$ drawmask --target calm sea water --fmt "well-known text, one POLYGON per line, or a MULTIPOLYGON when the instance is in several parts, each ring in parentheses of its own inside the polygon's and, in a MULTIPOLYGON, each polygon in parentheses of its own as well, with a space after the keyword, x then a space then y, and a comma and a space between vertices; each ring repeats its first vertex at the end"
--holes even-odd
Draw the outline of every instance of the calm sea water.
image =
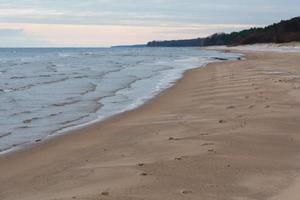
POLYGON ((56 134, 60 134, 66 129, 103 119, 118 113, 137 107, 164 89, 172 85, 186 70, 214 61, 213 57, 218 57, 230 59, 236 59, 239 55, 222 53, 214 51, 205 51, 194 48, 101 48, 63 49, 0 49, 0 152, 2 152, 43 139, 56 134))

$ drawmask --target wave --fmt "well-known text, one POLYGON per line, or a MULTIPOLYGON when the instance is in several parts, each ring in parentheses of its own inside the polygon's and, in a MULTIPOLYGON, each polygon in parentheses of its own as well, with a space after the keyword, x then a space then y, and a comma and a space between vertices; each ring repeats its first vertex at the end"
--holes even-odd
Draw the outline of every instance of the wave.
POLYGON ((83 96, 91 92, 95 92, 97 88, 97 85, 95 84, 91 84, 93 83, 89 84, 89 88, 83 92, 82 92, 79 94, 83 96))
POLYGON ((213 61, 212 57, 223 58, 224 54, 213 52, 206 52, 195 49, 150 49, 98 49, 94 50, 86 49, 62 49, 27 52, 33 58, 22 58, 23 54, 16 53, 4 61, 0 61, 0 66, 6 66, 0 70, 6 73, 1 75, 0 83, 1 87, 0 93, 4 98, 0 99, 0 104, 6 109, 0 109, 0 121, 4 122, 0 129, 0 133, 12 133, 0 139, 0 149, 6 149, 14 144, 25 144, 46 138, 50 135, 55 135, 80 126, 98 121, 119 113, 135 108, 154 96, 164 89, 169 87, 181 76, 184 71, 201 65, 213 61))
POLYGON ((77 103, 82 101, 78 100, 73 100, 69 101, 70 100, 63 102, 58 102, 51 105, 51 106, 58 107, 62 107, 68 105, 76 104, 77 103))
POLYGON ((0 139, 3 138, 12 134, 12 132, 7 132, 9 133, 5 133, 1 135, 0 134, 0 139))

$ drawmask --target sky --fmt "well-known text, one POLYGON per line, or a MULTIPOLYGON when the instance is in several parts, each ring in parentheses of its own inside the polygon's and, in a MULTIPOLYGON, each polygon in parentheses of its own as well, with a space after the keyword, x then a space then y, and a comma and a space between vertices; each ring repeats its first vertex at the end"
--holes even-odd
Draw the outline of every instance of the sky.
POLYGON ((0 0, 0 47, 105 47, 113 45, 142 44, 154 40, 179 39, 195 38, 207 36, 216 32, 228 32, 240 30, 255 26, 263 26, 277 22, 283 19, 288 19, 300 15, 300 0, 13 0, 0 0))

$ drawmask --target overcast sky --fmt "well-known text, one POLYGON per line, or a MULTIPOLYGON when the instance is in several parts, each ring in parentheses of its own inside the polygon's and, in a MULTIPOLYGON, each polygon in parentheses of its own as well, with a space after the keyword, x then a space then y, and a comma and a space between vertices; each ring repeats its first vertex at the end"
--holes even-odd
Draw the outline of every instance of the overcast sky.
POLYGON ((0 0, 0 46, 5 47, 18 46, 106 46, 122 44, 133 44, 144 43, 151 40, 158 40, 202 37, 217 32, 229 32, 243 29, 254 26, 262 26, 300 15, 300 0, 13 0, 0 0))

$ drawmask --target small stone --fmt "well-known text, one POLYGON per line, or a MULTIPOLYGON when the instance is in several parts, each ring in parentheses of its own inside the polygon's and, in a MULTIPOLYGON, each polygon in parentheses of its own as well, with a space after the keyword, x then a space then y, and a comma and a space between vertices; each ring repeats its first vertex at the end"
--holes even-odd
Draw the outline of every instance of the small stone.
POLYGON ((36 139, 35 142, 41 142, 43 140, 41 139, 36 139))
POLYGON ((226 121, 223 120, 219 120, 219 123, 224 123, 226 121))

